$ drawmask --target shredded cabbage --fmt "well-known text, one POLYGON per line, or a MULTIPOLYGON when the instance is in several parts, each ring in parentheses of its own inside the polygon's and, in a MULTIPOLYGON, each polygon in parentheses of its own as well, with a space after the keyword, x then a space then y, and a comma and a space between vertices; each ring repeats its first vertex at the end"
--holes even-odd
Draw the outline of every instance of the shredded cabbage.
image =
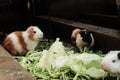
POLYGON ((101 79, 102 77, 106 77, 107 75, 103 69, 102 71, 100 64, 102 57, 96 54, 92 54, 84 51, 83 53, 78 53, 80 54, 74 52, 74 50, 66 50, 66 47, 64 47, 62 42, 58 40, 60 39, 58 37, 55 42, 52 45, 51 44, 49 49, 45 49, 40 51, 30 51, 24 56, 19 57, 17 56, 15 57, 19 63, 31 73, 36 79, 36 80, 43 79, 51 80, 51 79, 68 80, 92 80, 93 78, 96 79, 101 79))

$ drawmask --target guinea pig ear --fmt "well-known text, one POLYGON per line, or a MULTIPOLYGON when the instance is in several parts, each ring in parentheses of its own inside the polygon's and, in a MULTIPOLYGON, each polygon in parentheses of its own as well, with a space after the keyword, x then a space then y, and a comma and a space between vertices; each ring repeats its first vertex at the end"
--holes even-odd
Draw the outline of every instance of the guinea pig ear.
POLYGON ((29 33, 31 33, 33 31, 33 27, 29 27, 26 31, 29 33))
POLYGON ((86 30, 82 30, 80 33, 80 34, 82 37, 85 36, 86 32, 86 30))
POLYGON ((118 56, 118 59, 120 59, 120 51, 117 56, 118 56))

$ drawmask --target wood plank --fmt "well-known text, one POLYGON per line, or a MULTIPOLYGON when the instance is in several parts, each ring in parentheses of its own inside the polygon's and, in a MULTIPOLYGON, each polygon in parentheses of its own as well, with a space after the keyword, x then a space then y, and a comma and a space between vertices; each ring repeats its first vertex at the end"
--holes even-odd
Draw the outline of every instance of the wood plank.
POLYGON ((79 22, 76 22, 74 21, 61 18, 55 17, 49 16, 51 17, 47 16, 37 16, 37 18, 40 18, 45 20, 49 20, 50 18, 50 22, 51 21, 63 24, 70 26, 74 26, 73 27, 86 29, 94 32, 108 36, 115 38, 116 38, 120 39, 120 31, 116 30, 103 27, 93 25, 79 22))
POLYGON ((41 25, 41 24, 45 26, 43 27, 42 27, 44 32, 48 34, 45 35, 49 37, 50 40, 50 38, 54 38, 59 37, 61 40, 66 41, 71 43, 71 32, 74 30, 72 29, 79 28, 86 29, 93 32, 94 37, 95 41, 95 44, 93 48, 95 50, 100 50, 104 52, 105 53, 111 50, 120 50, 120 30, 112 29, 104 27, 92 25, 90 24, 83 23, 70 20, 56 17, 48 16, 36 16, 36 23, 40 25, 41 25))
POLYGON ((16 61, 4 48, 0 45, 0 80, 35 80, 27 70, 26 70, 17 62, 16 61))

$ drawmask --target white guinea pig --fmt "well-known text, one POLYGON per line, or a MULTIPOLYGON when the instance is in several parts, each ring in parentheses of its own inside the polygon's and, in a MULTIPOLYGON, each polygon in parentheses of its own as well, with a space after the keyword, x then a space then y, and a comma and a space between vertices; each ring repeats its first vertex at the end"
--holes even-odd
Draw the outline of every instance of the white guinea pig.
POLYGON ((101 65, 104 70, 111 73, 115 73, 120 74, 120 51, 110 51, 102 60, 101 65))
POLYGON ((32 26, 28 27, 26 31, 16 31, 11 33, 4 39, 3 43, 3 47, 12 55, 24 55, 27 51, 32 50, 34 50, 43 37, 43 32, 36 26, 32 26))
POLYGON ((84 29, 85 30, 78 29, 74 29, 72 32, 71 36, 72 42, 76 44, 76 45, 79 49, 80 51, 84 51, 82 50, 86 47, 87 49, 91 49, 89 48, 93 47, 94 43, 94 38, 92 34, 93 33, 91 33, 88 31, 84 29))

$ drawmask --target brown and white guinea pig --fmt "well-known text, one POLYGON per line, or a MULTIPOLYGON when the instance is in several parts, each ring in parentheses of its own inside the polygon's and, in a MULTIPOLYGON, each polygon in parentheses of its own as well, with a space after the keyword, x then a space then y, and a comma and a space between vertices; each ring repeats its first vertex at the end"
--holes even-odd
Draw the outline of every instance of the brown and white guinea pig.
POLYGON ((105 58, 104 56, 101 62, 101 67, 106 71, 110 73, 119 74, 120 74, 120 51, 116 51, 118 50, 114 51, 111 51, 107 53, 109 54, 105 55, 105 58))
POLYGON ((36 26, 29 26, 26 31, 16 31, 11 33, 4 39, 3 43, 3 47, 12 55, 25 55, 26 52, 30 50, 34 50, 43 37, 43 32, 36 26))
POLYGON ((83 29, 84 30, 78 29, 74 29, 72 32, 71 36, 72 42, 76 44, 76 45, 79 49, 80 51, 84 51, 82 50, 86 47, 87 49, 91 49, 89 48, 93 47, 94 43, 94 38, 91 32, 87 30, 83 29))

